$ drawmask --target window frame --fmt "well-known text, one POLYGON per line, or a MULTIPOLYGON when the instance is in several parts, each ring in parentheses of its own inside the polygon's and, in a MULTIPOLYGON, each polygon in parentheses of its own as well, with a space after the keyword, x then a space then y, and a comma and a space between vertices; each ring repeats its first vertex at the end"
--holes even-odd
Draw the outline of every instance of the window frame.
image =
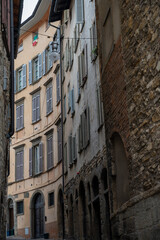
POLYGON ((53 89, 52 82, 49 82, 46 86, 46 117, 47 116, 51 113, 53 112, 53 91, 52 93, 53 89), (49 97, 48 99, 47 97, 48 95, 47 94, 49 94, 49 97), (49 108, 50 105, 50 110, 49 108), (48 92, 49 90, 49 93, 48 92))
POLYGON ((18 102, 16 105, 16 132, 17 132, 23 129, 24 127, 24 101, 20 101, 22 102, 18 102), (21 111, 21 106, 22 108, 23 114, 18 116, 17 115, 18 110, 20 107, 20 113, 21 111), (18 118, 19 120, 19 125, 21 126, 18 126, 18 118), (21 121, 22 118, 22 123, 21 121))
POLYGON ((16 202, 16 214, 17 216, 24 215, 24 204, 24 200, 19 200, 17 201, 16 202), (21 203, 23 204, 23 211, 19 213, 17 212, 18 210, 18 206, 17 206, 20 202, 21 203))
POLYGON ((47 169, 48 171, 52 169, 54 166, 54 155, 53 140, 53 133, 53 132, 46 135, 47 139, 47 169), (52 145, 51 151, 49 151, 49 144, 48 146, 49 142, 50 139, 52 139, 51 144, 52 142, 51 147, 52 145), (51 161, 52 159, 52 163, 50 167, 49 164, 49 153, 52 157, 51 161))
POLYGON ((15 151, 15 182, 22 181, 24 178, 24 146, 20 147, 18 147, 15 151), (19 177, 21 178, 17 178, 17 172, 21 173, 19 172, 21 171, 17 171, 17 165, 18 167, 17 163, 18 159, 17 157, 17 153, 18 155, 19 153, 23 153, 23 157, 22 162, 20 165, 22 165, 23 169, 22 176, 19 177))
POLYGON ((55 191, 50 191, 52 192, 48 192, 48 208, 51 208, 55 207, 55 191), (49 197, 52 193, 53 195, 53 203, 54 204, 50 205, 50 198, 49 197))
POLYGON ((40 91, 35 92, 32 96, 32 124, 36 123, 41 120, 41 115, 40 106, 41 108, 40 101, 40 91), (34 106, 34 98, 35 100, 35 108, 34 108, 33 104, 34 106), (34 117, 34 110, 36 112, 35 115, 35 120, 34 117), (37 104, 37 100, 39 103, 39 107, 37 104), (39 98, 39 100, 36 99, 39 98), (40 110, 37 110, 38 109, 40 110))

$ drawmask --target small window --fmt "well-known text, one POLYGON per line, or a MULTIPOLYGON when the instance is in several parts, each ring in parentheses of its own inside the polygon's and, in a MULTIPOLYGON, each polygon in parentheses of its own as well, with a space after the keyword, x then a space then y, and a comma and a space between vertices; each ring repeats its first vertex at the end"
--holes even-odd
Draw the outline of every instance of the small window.
POLYGON ((84 22, 84 0, 77 0, 75 1, 76 11, 76 22, 79 24, 83 24, 84 22))
POLYGON ((58 143, 58 161, 59 163, 62 159, 62 133, 61 122, 60 122, 57 127, 57 131, 58 143))
POLYGON ((22 214, 24 214, 24 206, 23 199, 22 201, 18 201, 17 204, 17 215, 22 214))
POLYGON ((66 119, 66 95, 64 96, 63 105, 63 121, 67 120, 66 119))
POLYGON ((42 76, 42 54, 39 54, 39 55, 34 58, 34 59, 29 61, 29 83, 30 85, 33 84, 39 80, 42 76))
POLYGON ((29 149, 29 176, 33 176, 38 174, 42 172, 43 170, 43 146, 42 142, 37 141, 33 143, 33 147, 29 149))
POLYGON ((103 104, 101 98, 101 89, 100 85, 98 85, 96 90, 97 94, 97 111, 98 109, 97 113, 98 111, 97 117, 98 115, 98 127, 101 127, 103 123, 103 104))
POLYGON ((91 60, 92 62, 96 60, 98 54, 97 41, 96 26, 96 24, 95 21, 90 29, 90 38, 91 52, 91 60))
POLYGON ((57 105, 59 103, 61 98, 61 94, 60 81, 60 72, 59 69, 56 75, 56 82, 57 96, 57 105))
POLYGON ((34 81, 37 81, 39 77, 38 70, 38 57, 36 57, 33 61, 33 77, 34 81))
POLYGON ((52 48, 53 42, 50 42, 50 43, 46 49, 44 50, 43 55, 43 74, 44 76, 47 72, 48 74, 48 71, 52 68, 53 64, 53 62, 50 58, 50 54, 52 53, 52 48))
POLYGON ((54 192, 52 192, 48 194, 48 205, 49 207, 54 206, 54 192))

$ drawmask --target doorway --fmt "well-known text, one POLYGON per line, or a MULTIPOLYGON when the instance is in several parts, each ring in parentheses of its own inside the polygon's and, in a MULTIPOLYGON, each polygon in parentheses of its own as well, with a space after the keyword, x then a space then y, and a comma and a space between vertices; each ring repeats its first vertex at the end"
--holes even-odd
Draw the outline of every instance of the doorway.
POLYGON ((40 193, 38 193, 35 198, 34 211, 34 222, 35 236, 36 238, 43 237, 44 233, 44 206, 42 196, 40 193))

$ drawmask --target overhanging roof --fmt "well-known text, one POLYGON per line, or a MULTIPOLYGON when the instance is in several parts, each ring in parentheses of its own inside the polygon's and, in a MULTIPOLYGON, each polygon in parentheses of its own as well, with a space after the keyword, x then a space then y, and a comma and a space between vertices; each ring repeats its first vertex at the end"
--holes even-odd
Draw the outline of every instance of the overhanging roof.
POLYGON ((63 11, 67 9, 69 9, 70 3, 71 0, 52 0, 52 4, 51 6, 49 18, 49 22, 53 22, 61 20, 62 14, 63 11))

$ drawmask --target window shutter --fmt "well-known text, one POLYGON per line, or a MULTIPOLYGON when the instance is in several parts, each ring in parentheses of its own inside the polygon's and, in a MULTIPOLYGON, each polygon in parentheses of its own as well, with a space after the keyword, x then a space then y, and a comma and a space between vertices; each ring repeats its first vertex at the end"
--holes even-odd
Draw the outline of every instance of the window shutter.
POLYGON ((20 167, 19 165, 20 169, 19 168, 20 172, 20 179, 23 179, 24 177, 24 172, 23 167, 24 169, 23 164, 24 155, 23 157, 24 152, 22 150, 19 155, 20 155, 20 167))
POLYGON ((15 94, 17 90, 16 85, 17 87, 16 75, 16 71, 14 71, 14 92, 15 94))
POLYGON ((32 148, 30 148, 29 151, 29 176, 31 177, 33 174, 32 161, 32 148))
POLYGON ((38 78, 40 79, 42 76, 42 54, 39 54, 38 57, 38 78))
POLYGON ((43 53, 43 75, 45 75, 46 71, 46 50, 44 50, 43 53))
POLYGON ((58 161, 61 161, 62 159, 62 135, 61 122, 58 126, 58 161))
POLYGON ((61 101, 60 100, 60 83, 59 74, 59 70, 56 76, 57 90, 57 102, 61 101))
POLYGON ((23 77, 23 88, 27 87, 26 86, 26 65, 25 63, 22 67, 23 77))
POLYGON ((30 60, 29 63, 29 85, 33 84, 32 83, 32 60, 30 60))
POLYGON ((67 142, 64 146, 64 172, 68 171, 67 170, 67 163, 68 165, 67 156, 67 142))
POLYGON ((50 139, 50 167, 53 167, 53 135, 50 139))
POLYGON ((19 105, 16 109, 16 130, 20 129, 19 128, 20 112, 20 108, 19 105))
POLYGON ((77 154, 76 141, 76 137, 75 135, 72 139, 72 158, 74 162, 77 158, 77 154))
POLYGON ((83 150, 86 146, 86 140, 87 136, 86 127, 86 123, 85 112, 83 112, 81 120, 82 130, 82 148, 83 150))
POLYGON ((69 145, 69 164, 71 165, 73 163, 72 156, 72 135, 70 135, 68 139, 69 145))
POLYGON ((19 179, 19 172, 20 174, 19 167, 20 167, 19 164, 19 153, 16 153, 16 176, 15 177, 17 182, 19 179))
POLYGON ((80 90, 79 75, 79 72, 77 72, 77 87, 78 99, 79 99, 81 93, 80 90))
POLYGON ((60 41, 61 33, 61 29, 57 29, 57 40, 58 46, 57 51, 60 55, 60 41))
POLYGON ((23 118, 24 114, 24 104, 21 104, 19 108, 20 108, 20 128, 23 128, 24 126, 24 116, 23 118))
MULTIPOLYGON (((52 52, 52 48, 53 42, 50 42, 49 45, 49 56, 52 52)), ((53 62, 49 57, 49 68, 52 68, 53 64, 53 62)))
POLYGON ((40 95, 37 95, 36 98, 36 120, 39 120, 40 118, 40 95))
POLYGON ((76 33, 76 27, 75 25, 74 32, 74 53, 76 53, 76 45, 77 41, 76 36, 77 38, 76 33))
POLYGON ((44 171, 43 170, 43 144, 42 141, 39 145, 39 165, 40 163, 39 168, 40 172, 44 171))
POLYGON ((71 91, 71 114, 73 114, 75 110, 74 107, 74 87, 71 91))
POLYGON ((49 112, 49 86, 46 91, 47 103, 47 115, 49 112))
POLYGON ((32 100, 32 122, 35 122, 36 120, 36 97, 33 97, 32 100))
POLYGON ((88 54, 87 45, 86 43, 84 51, 85 59, 85 76, 87 79, 88 73, 88 54))
POLYGON ((75 1, 76 11, 76 21, 78 24, 82 24, 84 21, 84 11, 83 0, 77 0, 75 1))
POLYGON ((91 53, 91 60, 92 62, 94 58, 93 49, 93 25, 90 29, 90 39, 91 53))
POLYGON ((87 117, 87 144, 89 144, 90 140, 90 115, 89 108, 88 106, 86 110, 87 112, 86 111, 87 117))

